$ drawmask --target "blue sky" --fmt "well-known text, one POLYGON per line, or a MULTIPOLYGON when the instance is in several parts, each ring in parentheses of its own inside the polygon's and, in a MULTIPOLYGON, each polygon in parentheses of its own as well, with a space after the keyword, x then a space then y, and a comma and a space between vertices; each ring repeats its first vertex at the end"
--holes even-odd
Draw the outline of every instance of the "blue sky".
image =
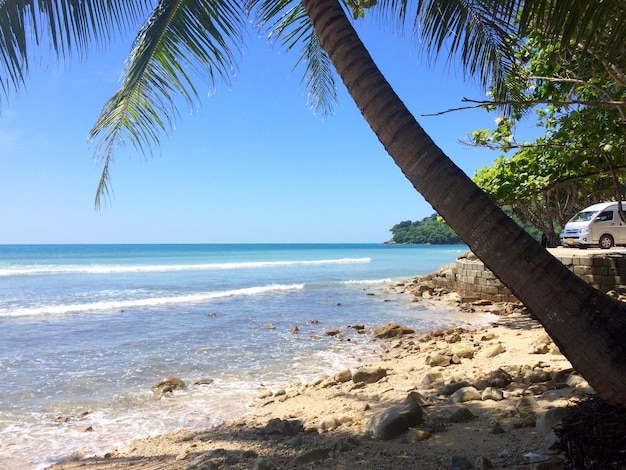
MULTIPOLYGON (((94 207, 94 197, 101 169, 93 160, 93 148, 88 146, 86 138, 103 104, 116 91, 131 38, 115 43, 109 50, 92 52, 85 61, 59 65, 53 60, 32 67, 26 90, 4 102, 0 119, 0 243, 275 243, 380 242, 390 239, 390 227, 403 220, 419 220, 434 211, 412 187, 376 139, 341 84, 335 114, 324 121, 306 106, 306 91, 300 83, 302 70, 292 71, 297 53, 282 54, 279 47, 270 48, 263 39, 250 38, 231 89, 218 83, 217 94, 203 97, 201 107, 193 113, 182 107, 175 132, 162 138, 162 145, 153 157, 120 150, 112 170, 113 199, 98 212, 94 207)), ((491 126, 494 117, 479 111, 462 111, 429 118, 420 116, 460 106, 462 97, 481 98, 481 90, 463 81, 459 68, 429 67, 417 56, 415 47, 369 24, 358 31, 386 77, 437 144, 469 175, 498 157, 494 152, 464 147, 457 142, 476 128, 491 126)))

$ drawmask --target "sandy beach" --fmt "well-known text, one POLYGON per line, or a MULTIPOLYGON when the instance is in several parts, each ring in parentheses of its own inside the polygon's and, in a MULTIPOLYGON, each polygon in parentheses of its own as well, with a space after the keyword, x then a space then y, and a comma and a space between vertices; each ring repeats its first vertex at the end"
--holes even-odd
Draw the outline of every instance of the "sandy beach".
MULTIPOLYGON (((577 375, 540 326, 521 305, 478 302, 455 306, 466 311, 491 312, 498 315, 498 320, 489 326, 474 330, 436 330, 426 335, 415 333, 401 325, 338 325, 337 341, 342 341, 341 329, 360 329, 371 336, 373 345, 379 350, 379 359, 350 370, 336 371, 311 383, 294 383, 282 390, 260 389, 248 415, 235 421, 204 430, 186 430, 131 442, 125 447, 87 458, 78 453, 51 468, 55 470, 85 469, 229 469, 318 468, 351 469, 359 467, 373 469, 560 468, 560 457, 548 448, 553 441, 552 426, 567 406, 593 393, 584 379, 577 375)), ((452 302, 450 298, 419 300, 425 302, 452 302)), ((162 399, 176 399, 176 393, 164 395, 162 399)))

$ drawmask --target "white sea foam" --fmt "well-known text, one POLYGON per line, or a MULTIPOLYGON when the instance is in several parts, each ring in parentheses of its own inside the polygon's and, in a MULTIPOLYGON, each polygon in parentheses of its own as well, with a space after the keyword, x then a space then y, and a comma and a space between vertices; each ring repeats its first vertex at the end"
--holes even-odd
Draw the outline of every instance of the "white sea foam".
POLYGON ((385 279, 365 280, 352 280, 344 281, 341 283, 350 285, 355 284, 365 284, 369 285, 374 284, 386 284, 391 282, 392 281, 389 277, 385 279))
POLYGON ((348 258, 316 260, 270 261, 256 261, 220 263, 180 264, 166 265, 168 264, 152 265, 38 265, 0 268, 0 277, 7 276, 46 275, 57 274, 107 274, 130 273, 165 272, 215 270, 250 269, 260 268, 294 266, 310 265, 345 264, 370 263, 372 258, 365 257, 363 258, 348 258))
POLYGON ((60 315, 80 312, 121 310, 130 308, 155 307, 170 304, 199 303, 227 297, 255 295, 278 291, 298 290, 304 288, 304 284, 283 285, 275 284, 223 291, 205 292, 175 296, 141 298, 124 300, 103 301, 87 303, 52 305, 9 309, 0 309, 0 318, 5 317, 35 316, 42 315, 60 315))

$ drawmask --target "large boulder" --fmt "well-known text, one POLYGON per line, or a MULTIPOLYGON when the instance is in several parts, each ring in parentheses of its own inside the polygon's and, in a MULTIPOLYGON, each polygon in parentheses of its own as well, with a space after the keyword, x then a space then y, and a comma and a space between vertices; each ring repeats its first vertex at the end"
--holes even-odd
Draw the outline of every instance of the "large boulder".
POLYGON ((420 424, 424 420, 422 408, 416 402, 411 402, 400 405, 393 406, 372 416, 369 423, 369 431, 375 439, 384 440, 388 440, 407 432, 410 427, 414 427, 420 424))

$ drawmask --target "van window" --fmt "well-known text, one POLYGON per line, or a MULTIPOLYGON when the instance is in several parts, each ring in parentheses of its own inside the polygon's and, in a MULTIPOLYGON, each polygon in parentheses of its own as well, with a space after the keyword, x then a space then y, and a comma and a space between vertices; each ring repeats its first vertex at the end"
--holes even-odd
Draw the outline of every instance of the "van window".
POLYGON ((592 218, 597 212, 595 211, 583 211, 578 213, 569 221, 572 222, 583 222, 590 221, 592 218))
POLYGON ((608 221, 613 220, 613 211, 604 211, 600 213, 597 218, 598 221, 608 221))

